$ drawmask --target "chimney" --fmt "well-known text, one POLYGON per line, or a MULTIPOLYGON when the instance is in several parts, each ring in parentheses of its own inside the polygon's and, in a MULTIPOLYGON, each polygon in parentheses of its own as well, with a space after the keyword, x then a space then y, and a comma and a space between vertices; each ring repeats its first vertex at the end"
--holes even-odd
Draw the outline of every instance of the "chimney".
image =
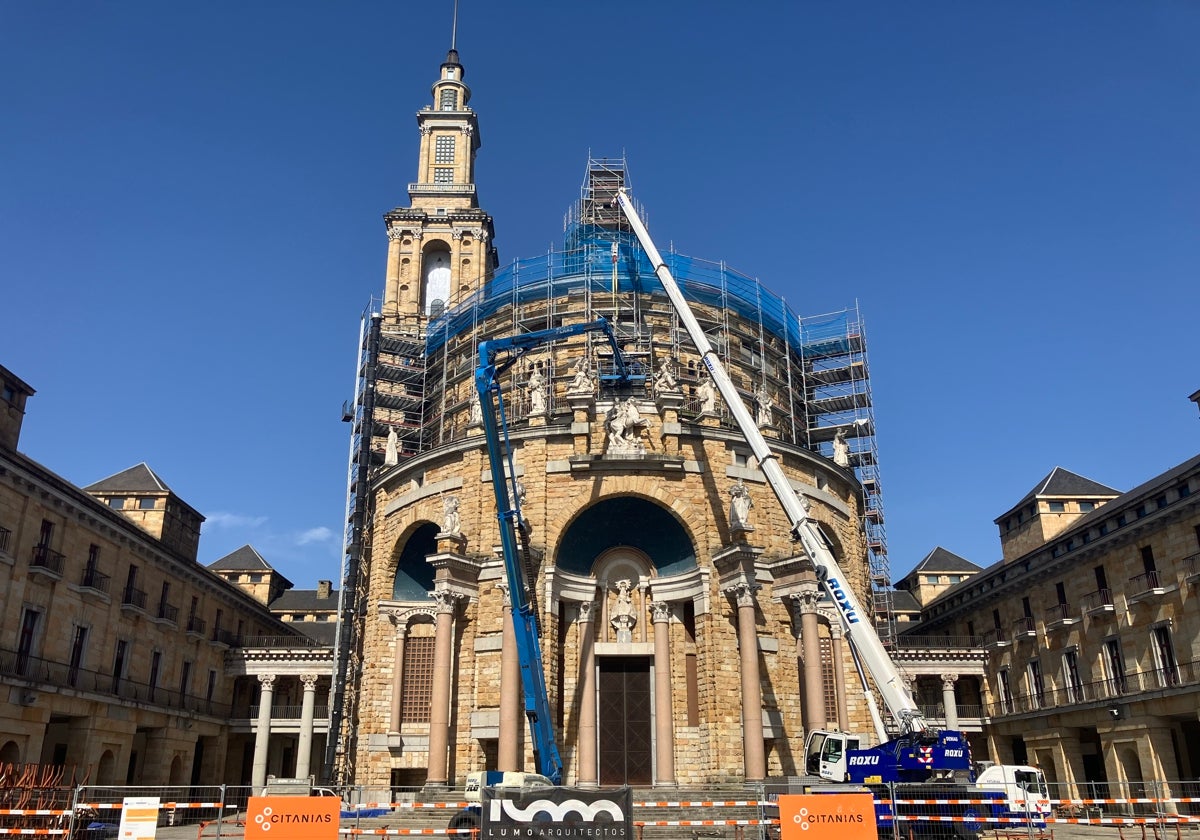
POLYGON ((318 580, 317 595, 318 599, 328 599, 331 594, 331 590, 332 582, 329 580, 318 580))

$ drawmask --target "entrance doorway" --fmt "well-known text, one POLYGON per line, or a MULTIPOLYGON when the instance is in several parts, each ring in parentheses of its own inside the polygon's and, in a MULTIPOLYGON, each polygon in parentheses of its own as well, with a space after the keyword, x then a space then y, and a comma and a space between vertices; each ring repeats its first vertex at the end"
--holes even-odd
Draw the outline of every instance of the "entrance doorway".
POLYGON ((599 783, 604 786, 613 785, 648 786, 652 784, 652 741, 650 657, 603 657, 598 660, 598 737, 599 783))

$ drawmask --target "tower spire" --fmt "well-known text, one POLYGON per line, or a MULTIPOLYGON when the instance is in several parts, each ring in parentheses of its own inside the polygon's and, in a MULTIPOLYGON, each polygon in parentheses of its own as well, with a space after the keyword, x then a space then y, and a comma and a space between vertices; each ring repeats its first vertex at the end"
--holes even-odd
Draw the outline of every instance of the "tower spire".
POLYGON ((452 51, 456 51, 456 36, 457 24, 458 0, 454 0, 453 16, 452 21, 452 33, 450 49, 452 51))

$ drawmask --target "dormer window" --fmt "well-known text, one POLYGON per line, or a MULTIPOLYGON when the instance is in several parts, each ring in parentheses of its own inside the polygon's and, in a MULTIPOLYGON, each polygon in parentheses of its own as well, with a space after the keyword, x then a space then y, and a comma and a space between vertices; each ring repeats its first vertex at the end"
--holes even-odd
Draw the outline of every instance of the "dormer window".
POLYGON ((445 88, 441 91, 440 98, 440 110, 447 111, 454 111, 457 107, 457 92, 451 88, 445 88))

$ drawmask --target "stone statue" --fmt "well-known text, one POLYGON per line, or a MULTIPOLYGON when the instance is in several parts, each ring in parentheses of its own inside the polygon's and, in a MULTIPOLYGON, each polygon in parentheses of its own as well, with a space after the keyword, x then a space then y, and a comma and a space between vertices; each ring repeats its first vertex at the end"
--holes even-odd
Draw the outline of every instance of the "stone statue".
POLYGON ((653 376, 652 393, 656 398, 666 393, 678 393, 680 390, 674 370, 674 361, 668 357, 662 357, 653 376))
POLYGON ((530 404, 529 416, 545 415, 546 411, 546 380, 543 374, 535 366, 530 365, 530 372, 525 386, 529 394, 530 404))
POLYGON ((469 425, 476 426, 482 424, 482 406, 477 388, 472 388, 470 397, 469 412, 469 425))
POLYGON ((713 385, 710 379, 705 378, 698 387, 696 393, 699 403, 701 414, 708 414, 715 413, 716 393, 713 385))
POLYGON ((461 521, 459 511, 459 499, 455 496, 447 496, 443 498, 444 512, 443 523, 441 532, 445 534, 456 535, 461 534, 461 521))
POLYGON ((838 429, 833 440, 833 459, 834 463, 845 468, 849 466, 849 447, 847 442, 845 429, 838 429))
POLYGON ((593 393, 595 386, 590 356, 585 353, 576 363, 574 376, 567 389, 567 394, 576 394, 593 393))
POLYGON ((613 608, 610 621, 617 634, 617 642, 632 643, 632 630, 636 623, 637 618, 630 592, 633 583, 628 579, 620 579, 616 584, 618 592, 616 602, 613 608))
POLYGON ((615 403, 608 413, 607 427, 609 432, 607 452, 614 453, 640 453, 645 451, 641 440, 641 434, 647 427, 647 421, 641 417, 634 398, 630 397, 623 402, 615 403))
POLYGON ((770 426, 773 421, 772 413, 773 405, 773 401, 765 382, 755 390, 755 400, 757 408, 757 414, 756 421, 758 426, 763 427, 770 426))
POLYGON ((390 426, 388 432, 385 455, 384 466, 394 466, 398 464, 398 437, 394 426, 390 426))
POLYGON ((731 528, 737 530, 749 530, 749 511, 753 505, 748 490, 740 478, 737 483, 730 489, 731 502, 729 515, 731 528))

